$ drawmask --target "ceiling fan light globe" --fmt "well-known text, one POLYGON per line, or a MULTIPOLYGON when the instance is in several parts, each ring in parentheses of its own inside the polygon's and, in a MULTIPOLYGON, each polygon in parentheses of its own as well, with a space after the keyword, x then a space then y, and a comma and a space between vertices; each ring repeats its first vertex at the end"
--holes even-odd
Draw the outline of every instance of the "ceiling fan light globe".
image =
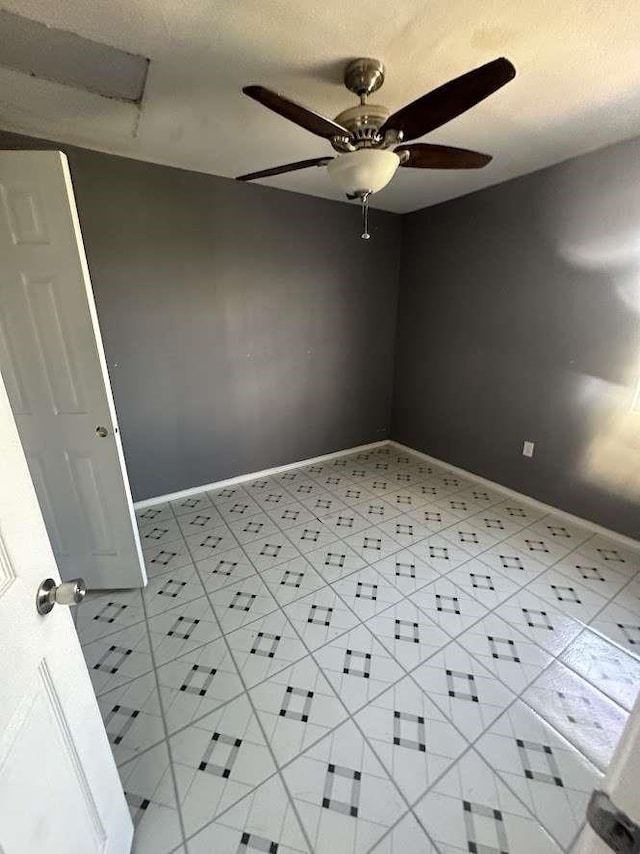
POLYGON ((395 152, 377 149, 361 149, 357 151, 341 154, 336 157, 326 166, 331 178, 336 185, 344 194, 360 196, 365 193, 376 193, 385 187, 392 179, 400 163, 400 158, 395 152))

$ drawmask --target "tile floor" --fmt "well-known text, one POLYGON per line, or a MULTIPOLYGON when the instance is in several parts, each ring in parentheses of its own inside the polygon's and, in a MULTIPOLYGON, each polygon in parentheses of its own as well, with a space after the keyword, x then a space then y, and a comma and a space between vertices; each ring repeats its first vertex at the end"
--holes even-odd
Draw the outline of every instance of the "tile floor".
POLYGON ((145 590, 108 593, 88 600, 77 613, 78 631, 136 828, 136 854, 206 854, 297 853, 451 854, 458 852, 533 854, 569 851, 583 823, 587 799, 611 756, 640 683, 640 554, 389 445, 144 510, 137 513, 150 581, 145 590))

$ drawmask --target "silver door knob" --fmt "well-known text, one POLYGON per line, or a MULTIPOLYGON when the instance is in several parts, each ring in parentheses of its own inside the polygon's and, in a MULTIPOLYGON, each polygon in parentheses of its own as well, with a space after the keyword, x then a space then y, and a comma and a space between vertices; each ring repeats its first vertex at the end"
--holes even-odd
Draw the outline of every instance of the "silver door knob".
POLYGON ((83 579, 76 579, 56 585, 54 579, 48 578, 42 582, 37 591, 36 604, 37 610, 39 614, 44 615, 48 614, 53 608, 55 604, 68 605, 77 605, 81 603, 85 596, 87 591, 86 585, 83 579))
POLYGON ((97 436, 101 438, 106 438, 108 435, 108 430, 106 427, 102 426, 97 426, 95 431, 97 436))

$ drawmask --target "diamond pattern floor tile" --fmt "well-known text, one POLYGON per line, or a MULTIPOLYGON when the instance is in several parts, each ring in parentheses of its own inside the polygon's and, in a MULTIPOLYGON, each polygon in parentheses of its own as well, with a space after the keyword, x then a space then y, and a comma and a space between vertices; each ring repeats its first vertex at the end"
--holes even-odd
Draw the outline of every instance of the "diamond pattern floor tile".
POLYGON ((242 549, 238 547, 226 551, 200 561, 196 564, 199 576, 207 592, 211 593, 223 587, 240 582, 245 579, 255 576, 256 572, 255 568, 242 549))
POLYGON ((226 635, 236 665, 247 687, 253 686, 275 674, 306 655, 307 650, 299 638, 292 624, 280 610, 276 610, 266 616, 226 635))
POLYGON ((219 511, 210 504, 209 505, 177 517, 178 523, 184 537, 192 536, 218 527, 223 523, 219 511))
POLYGON ((607 600, 603 596, 577 581, 568 579, 563 573, 551 568, 529 583, 527 589, 538 594, 540 598, 569 615, 578 621, 588 622, 606 606, 607 600))
POLYGON ((237 628, 252 622, 277 608, 277 603, 262 580, 256 575, 209 593, 209 598, 221 627, 224 632, 230 632, 237 628))
POLYGON ((307 560, 301 556, 262 572, 261 577, 278 603, 283 606, 312 592, 325 585, 325 581, 307 560))
POLYGON ((187 836, 191 835, 253 790, 275 772, 274 764, 246 694, 241 696, 172 737, 170 741, 182 814, 187 836))
POLYGON ((141 543, 143 548, 152 547, 173 541, 181 537, 181 530, 177 521, 173 518, 166 518, 162 520, 156 520, 144 523, 139 525, 139 532, 141 543))
POLYGON ((332 586, 360 620, 364 621, 386 609, 400 600, 403 596, 397 589, 371 567, 366 568, 355 572, 335 582, 332 586))
POLYGON ((419 686, 410 677, 406 677, 376 698, 356 715, 355 719, 364 734, 369 740, 389 774, 396 782, 409 802, 414 803, 438 777, 455 762, 468 747, 468 743, 419 686))
POLYGON ((273 776, 189 840, 189 854, 211 854, 215 852, 235 854, 257 854, 262 851, 268 854, 311 854, 291 803, 279 778, 273 776))
POLYGON ((202 597, 205 592, 195 566, 190 565, 150 579, 147 585, 142 592, 144 602, 148 617, 152 617, 159 613, 202 597))
POLYGON ((157 666, 195 649, 219 637, 220 631, 212 609, 206 596, 149 618, 148 623, 151 642, 157 666))
POLYGON ((457 638, 458 643, 476 658, 515 694, 520 694, 553 661, 552 656, 507 623, 493 612, 470 627, 457 638))
POLYGON ((229 522, 229 528, 236 539, 241 545, 276 534, 279 530, 277 524, 263 511, 245 519, 241 519, 229 522))
POLYGON ((407 808, 385 771, 364 739, 352 722, 348 721, 291 763, 284 771, 285 780, 316 854, 333 854, 337 851, 347 851, 359 854, 366 852, 393 826, 407 808))
POLYGON ((406 548, 413 547, 431 535, 431 531, 424 525, 408 515, 403 514, 394 518, 380 523, 379 527, 400 545, 406 548))
POLYGON ((601 769, 605 769, 620 738, 628 716, 627 712, 607 698, 590 684, 559 662, 555 662, 522 694, 522 699, 535 710, 593 763, 601 769))
POLYGON ((162 718, 154 674, 150 673, 137 678, 117 688, 103 694, 98 699, 98 703, 115 759, 118 764, 124 763, 163 739, 164 733, 162 718))
POLYGON ((488 549, 479 556, 479 560, 491 568, 501 573, 519 585, 523 586, 546 570, 546 567, 532 556, 524 552, 505 541, 497 544, 488 549))
POLYGON ((561 573, 571 580, 576 582, 609 600, 616 596, 629 581, 628 577, 619 571, 608 566, 603 566, 582 556, 578 552, 574 552, 554 565, 553 569, 561 573))
POLYGON ((217 504, 214 498, 212 499, 214 504, 223 520, 228 524, 238 520, 243 520, 259 513, 266 508, 262 508, 245 490, 243 493, 235 497, 231 500, 217 504))
POLYGON ((184 540, 180 539, 163 545, 154 545, 144 550, 143 554, 145 565, 149 579, 166 572, 175 570, 188 565, 192 564, 191 554, 184 540))
POLYGON ((202 510, 210 510, 211 506, 211 500, 206 491, 190 495, 171 501, 171 506, 174 514, 177 518, 202 510))
POLYGON ((436 854, 436 851, 427 835, 417 821, 412 813, 407 813, 371 850, 371 854, 398 854, 398 852, 419 852, 419 854, 436 854))
POLYGON ((472 750, 464 756, 423 798, 415 807, 415 812, 422 825, 427 827, 439 850, 450 854, 469 851, 506 854, 513 852, 532 854, 559 854, 562 850, 544 830, 522 802, 516 798, 493 769, 472 750))
MULTIPOLYGON (((616 597, 598 614, 590 621, 591 627, 623 646, 636 655, 640 655, 640 613, 636 607, 628 608, 628 600, 616 597)), ((624 594, 624 590, 618 596, 624 594)))
POLYGON ((224 639, 220 638, 156 668, 167 729, 171 733, 188 725, 198 718, 202 717, 243 692, 243 686, 224 639))
POLYGON ((171 506, 168 502, 164 502, 158 504, 136 510, 136 518, 138 526, 141 527, 151 522, 155 522, 173 518, 173 512, 171 506))
POLYGON ((333 529, 327 526, 319 520, 312 522, 306 522, 301 525, 287 529, 286 535, 294 546, 303 554, 328 545, 336 541, 339 537, 333 529))
POLYGON ((289 540, 284 534, 278 531, 276 534, 245 544, 244 549, 248 557, 258 571, 264 571, 278 565, 291 560, 299 556, 300 552, 289 540))
POLYGON ((414 552, 407 550, 402 550, 372 565, 377 572, 400 591, 404 595, 408 595, 416 591, 440 577, 438 572, 415 556, 414 552))
POLYGON ((597 534, 579 546, 577 552, 582 555, 604 567, 609 567, 623 574, 628 578, 633 578, 640 570, 640 552, 635 551, 597 534))
POLYGON ((348 536, 345 539, 348 544, 368 565, 387 557, 395 552, 399 551, 402 546, 392 537, 385 531, 379 527, 373 526, 364 530, 348 536))
POLYGON ((539 597, 533 590, 526 588, 496 608, 494 612, 531 640, 553 655, 559 655, 563 650, 582 630, 582 625, 559 609, 553 607, 539 597))
POLYGON ((153 663, 150 650, 146 624, 142 622, 89 643, 85 643, 82 648, 85 659, 94 688, 97 695, 116 687, 153 670, 153 663))
POLYGON ((447 578, 443 577, 411 594, 409 599, 447 634, 454 637, 466 629, 487 613, 487 608, 447 578))
POLYGON ((182 842, 182 837, 167 747, 163 742, 132 761, 120 767, 120 774, 135 831, 134 854, 169 854, 182 842))
POLYGON ((290 667, 286 668, 251 690, 250 695, 257 714, 263 726, 277 762, 282 766, 301 753, 345 720, 347 713, 331 686, 311 657, 307 656, 290 667))
POLYGON ((408 672, 450 642, 450 637, 408 599, 400 601, 368 620, 365 625, 400 664, 408 672))
POLYGON ((209 558, 232 549, 238 545, 237 541, 229 529, 223 522, 214 527, 186 535, 186 542, 189 550, 194 561, 198 562, 209 558))
POLYGON ((410 512, 409 517, 415 520, 424 527, 432 534, 438 533, 448 528, 458 522, 458 517, 451 512, 444 509, 433 503, 427 503, 419 508, 410 512))
POLYGON ((76 627, 81 644, 85 644, 97 639, 105 637, 140 622, 144 620, 141 592, 137 589, 123 592, 108 592, 103 595, 95 596, 88 595, 76 615, 76 627))
POLYGON ((474 599, 480 602, 488 609, 492 609, 507 599, 519 589, 519 585, 507 577, 498 572, 491 571, 487 566, 477 559, 473 559, 449 572, 447 578, 465 591, 474 599))
POLYGON ((213 505, 218 509, 229 504, 233 504, 247 498, 248 494, 241 484, 237 484, 207 491, 207 495, 213 505))
POLYGON ((501 538, 494 535, 492 531, 488 530, 486 526, 479 526, 475 524, 475 517, 471 516, 457 523, 442 531, 443 538, 454 544, 459 546, 464 550, 473 556, 477 556, 487 549, 499 542, 501 538))
POLYGON ((444 538, 440 533, 430 537, 411 549, 415 555, 442 575, 447 573, 456 567, 469 561, 472 555, 466 550, 444 538))
POLYGON ((366 561, 355 551, 343 541, 337 541, 330 545, 307 553, 306 557, 327 583, 335 582, 357 570, 363 569, 366 565, 366 561))
POLYGON ((315 653, 316 660, 342 700, 352 713, 363 706, 404 675, 404 672, 385 647, 380 644, 368 628, 360 625, 326 645, 315 653))
POLYGON ((346 632, 358 623, 358 618, 331 587, 326 586, 286 606, 284 610, 308 649, 313 651, 346 632))
POLYGON ((571 849, 584 821, 585 803, 613 751, 640 684, 640 552, 581 525, 397 447, 385 445, 140 509, 136 512, 149 580, 145 589, 91 594, 77 613, 77 629, 135 825, 135 854, 249 854, 263 852, 286 854, 463 854, 554 854, 571 849))
POLYGON ((316 518, 312 512, 302 504, 297 501, 282 507, 276 508, 271 508, 267 511, 269 516, 278 526, 281 531, 286 532, 289 528, 294 527, 303 523, 316 520, 316 518))
POLYGON ((611 699, 627 710, 631 710, 640 690, 640 660, 612 643, 607 639, 586 629, 581 635, 567 647, 560 660, 611 699))
POLYGON ((434 655, 413 672, 412 676, 420 687, 469 741, 473 741, 514 701, 515 695, 494 678, 493 674, 475 659, 459 644, 454 642, 434 655))
POLYGON ((485 733, 474 746, 489 765, 517 795, 522 800, 544 828, 564 850, 568 849, 584 822, 588 800, 593 790, 601 784, 602 775, 549 726, 523 703, 516 701, 485 733))

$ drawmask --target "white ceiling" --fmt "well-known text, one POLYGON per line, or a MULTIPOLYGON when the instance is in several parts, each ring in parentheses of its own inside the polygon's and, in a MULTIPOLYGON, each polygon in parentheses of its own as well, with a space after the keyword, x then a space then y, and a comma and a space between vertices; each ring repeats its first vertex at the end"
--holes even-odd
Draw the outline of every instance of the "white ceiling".
MULTIPOLYGON (((107 3, 82 0, 3 0, 4 7, 19 14, 152 59, 142 109, 0 68, 0 126, 140 159, 226 176, 331 153, 329 144, 276 116, 241 94, 241 86, 259 82, 332 117, 357 101, 341 84, 342 67, 348 59, 361 55, 381 58, 388 68, 385 86, 372 98, 394 110, 445 81, 501 55, 514 62, 519 76, 498 93, 428 137, 429 141, 463 146, 494 154, 494 161, 486 169, 468 173, 401 169, 390 185, 371 201, 374 206, 397 212, 406 212, 464 194, 621 139, 640 134, 640 4, 635 0, 422 0, 156 0, 111 0, 107 3)), ((280 188, 331 198, 340 198, 323 169, 312 169, 264 181, 280 188)))

